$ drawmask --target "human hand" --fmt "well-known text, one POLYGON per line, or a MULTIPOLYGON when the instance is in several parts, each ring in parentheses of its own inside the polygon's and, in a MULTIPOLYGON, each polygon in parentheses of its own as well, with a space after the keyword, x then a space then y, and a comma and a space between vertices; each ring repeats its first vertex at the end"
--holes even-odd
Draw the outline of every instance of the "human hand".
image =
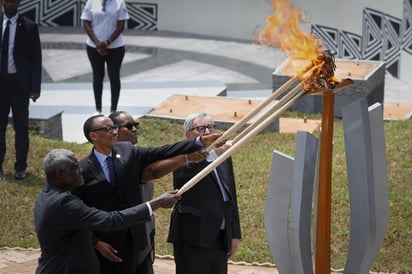
POLYGON ((40 92, 36 92, 32 91, 31 93, 30 91, 29 98, 31 98, 33 102, 37 102, 36 101, 40 96, 40 92))
POLYGON ((232 145, 231 141, 227 141, 227 142, 219 147, 217 147, 211 150, 209 154, 206 159, 208 162, 212 162, 214 161, 221 155, 231 147, 232 147, 232 145))
POLYGON ((103 42, 98 42, 96 45, 96 49, 99 55, 103 56, 107 55, 107 51, 106 44, 103 42))
POLYGON ((103 257, 110 261, 115 262, 120 262, 124 261, 119 257, 115 255, 119 252, 115 249, 109 244, 103 241, 97 241, 95 247, 103 257))
POLYGON ((209 153, 207 151, 201 150, 203 151, 196 151, 189 154, 187 154, 187 160, 193 162, 198 162, 203 161, 207 157, 209 153))
MULTIPOLYGON (((223 135, 223 133, 215 133, 208 135, 204 135, 200 137, 200 140, 202 144, 206 147, 213 143, 214 141, 223 135)), ((221 145, 226 142, 224 141, 219 143, 221 145)))
POLYGON ((231 245, 231 247, 228 253, 227 254, 228 258, 229 258, 235 254, 239 248, 240 243, 240 239, 232 238, 231 245))
POLYGON ((174 206, 177 202, 177 201, 181 199, 181 195, 177 194, 177 190, 173 190, 175 191, 170 191, 166 192, 158 197, 153 199, 149 202, 152 209, 153 210, 155 210, 159 208, 170 208, 174 206))
POLYGON ((219 146, 216 146, 215 150, 217 154, 218 155, 220 156, 222 154, 231 147, 232 147, 232 145, 231 141, 229 141, 225 142, 223 145, 219 146))

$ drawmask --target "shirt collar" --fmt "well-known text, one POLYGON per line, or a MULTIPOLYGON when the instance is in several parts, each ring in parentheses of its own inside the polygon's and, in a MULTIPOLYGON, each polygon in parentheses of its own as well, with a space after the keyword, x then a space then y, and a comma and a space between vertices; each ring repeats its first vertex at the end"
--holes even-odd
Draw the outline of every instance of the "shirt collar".
POLYGON ((11 22, 11 24, 16 24, 16 22, 18 18, 18 14, 14 15, 12 18, 8 18, 4 13, 3 16, 3 25, 5 25, 9 19, 11 22))
POLYGON ((112 152, 109 153, 109 155, 106 155, 99 152, 94 148, 94 153, 96 157, 100 163, 101 164, 105 161, 108 156, 112 157, 110 156, 112 156, 112 152))

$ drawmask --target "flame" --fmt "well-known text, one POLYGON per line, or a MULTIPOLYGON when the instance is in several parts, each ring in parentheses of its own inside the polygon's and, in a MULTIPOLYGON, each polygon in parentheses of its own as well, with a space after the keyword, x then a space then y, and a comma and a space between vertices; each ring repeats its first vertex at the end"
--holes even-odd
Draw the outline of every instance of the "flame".
POLYGON ((276 12, 267 18, 267 25, 259 34, 259 40, 260 44, 280 48, 288 57, 288 62, 285 68, 285 72, 299 75, 304 81, 304 86, 305 90, 312 89, 319 85, 314 83, 318 80, 304 74, 310 70, 316 78, 327 76, 326 82, 330 82, 333 77, 335 68, 333 56, 322 49, 323 41, 317 35, 305 33, 301 28, 299 24, 306 21, 306 15, 302 10, 294 6, 290 0, 272 0, 272 9, 276 12), (315 66, 316 70, 311 70, 315 66))

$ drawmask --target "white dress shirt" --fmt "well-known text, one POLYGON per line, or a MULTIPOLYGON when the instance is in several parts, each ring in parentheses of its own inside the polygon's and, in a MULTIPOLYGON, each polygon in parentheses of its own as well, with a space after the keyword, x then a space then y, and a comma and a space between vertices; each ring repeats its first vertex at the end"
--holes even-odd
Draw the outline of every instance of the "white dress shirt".
MULTIPOLYGON (((105 8, 103 12, 103 0, 88 0, 85 6, 81 15, 81 19, 84 20, 91 21, 93 31, 96 37, 99 41, 104 42, 109 39, 112 34, 116 29, 118 21, 128 20, 129 17, 126 5, 124 0, 106 0, 105 8)), ((113 41, 107 48, 117 48, 125 45, 124 43, 122 35, 119 35, 119 37, 113 41)), ((88 46, 95 48, 96 46, 89 36, 86 42, 88 46)))

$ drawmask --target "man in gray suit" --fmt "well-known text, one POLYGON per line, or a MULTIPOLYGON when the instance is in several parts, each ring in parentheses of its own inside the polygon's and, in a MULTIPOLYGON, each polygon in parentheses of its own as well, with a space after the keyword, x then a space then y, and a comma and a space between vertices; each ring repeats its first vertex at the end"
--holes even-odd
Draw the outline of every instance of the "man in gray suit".
POLYGON ((176 191, 168 192, 148 202, 140 204, 124 210, 108 212, 89 207, 77 197, 69 192, 83 183, 78 161, 73 152, 63 149, 55 149, 48 153, 44 161, 44 169, 47 181, 47 186, 38 196, 34 210, 35 228, 41 249, 41 254, 36 272, 38 274, 53 274, 57 273, 66 274, 72 273, 81 274, 100 274, 100 265, 92 244, 92 235, 91 230, 117 230, 151 220, 152 211, 158 208, 168 208, 173 206, 180 198, 176 191))

